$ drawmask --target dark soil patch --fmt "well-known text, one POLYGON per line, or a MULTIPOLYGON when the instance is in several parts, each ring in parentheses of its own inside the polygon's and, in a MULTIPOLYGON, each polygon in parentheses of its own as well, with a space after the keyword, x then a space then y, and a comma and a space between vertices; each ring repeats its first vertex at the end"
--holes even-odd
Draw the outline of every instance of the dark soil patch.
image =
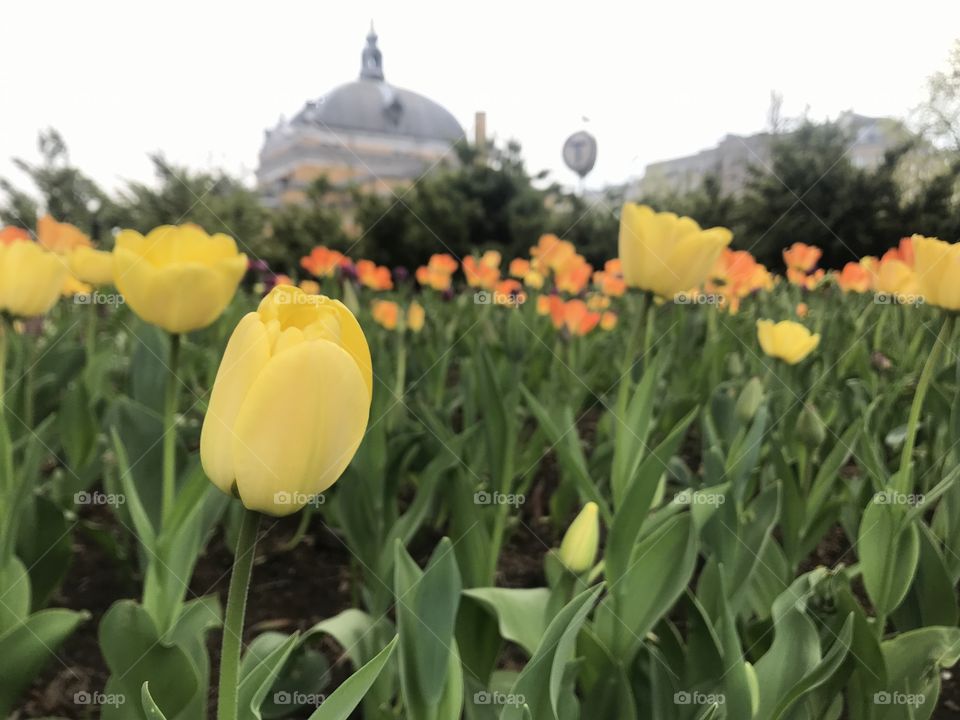
MULTIPOLYGON (((350 593, 351 554, 347 547, 316 517, 305 539, 294 549, 283 553, 280 548, 294 533, 300 516, 264 522, 254 567, 245 626, 245 643, 267 629, 287 633, 304 629, 353 605, 350 593)), ((74 703, 75 693, 102 691, 109 674, 99 650, 96 630, 103 615, 117 599, 138 597, 138 583, 123 579, 130 571, 119 565, 89 533, 79 530, 74 534, 73 563, 53 606, 87 610, 93 615, 66 642, 58 654, 61 662, 55 662, 40 676, 26 696, 20 718, 51 716, 80 720, 96 716, 96 709, 74 703)), ((190 585, 189 599, 216 592, 225 607, 232 556, 219 532, 200 558, 190 585)), ((338 686, 351 672, 347 663, 336 663, 342 651, 332 640, 324 639, 319 645, 332 665, 330 688, 338 686)), ((218 631, 207 636, 212 678, 217 678, 221 635, 218 631)), ((209 717, 215 717, 215 687, 211 687, 209 717)), ((109 516, 90 518, 97 523, 109 521, 109 516)))

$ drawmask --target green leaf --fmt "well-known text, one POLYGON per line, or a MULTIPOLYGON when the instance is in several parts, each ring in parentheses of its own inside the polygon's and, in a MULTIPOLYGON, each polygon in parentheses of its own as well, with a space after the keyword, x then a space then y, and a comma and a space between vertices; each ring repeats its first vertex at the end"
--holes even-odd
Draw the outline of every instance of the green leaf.
POLYGON ((821 662, 820 642, 816 627, 804 612, 816 586, 825 575, 823 570, 815 570, 798 578, 776 600, 773 607, 774 635, 773 643, 755 665, 760 694, 759 718, 772 718, 775 710, 794 687, 821 662))
POLYGON ((663 441, 636 467, 636 474, 620 503, 612 524, 606 546, 605 555, 606 576, 612 587, 624 576, 634 546, 637 541, 661 479, 667 468, 667 462, 675 454, 690 423, 699 411, 695 409, 678 422, 663 441))
MULTIPOLYGON (((198 689, 198 670, 185 650, 178 646, 163 644, 153 619, 141 605, 131 600, 120 600, 112 605, 100 622, 98 633, 101 650, 111 672, 110 687, 128 698, 140 697, 143 683, 150 681, 153 688, 153 695, 166 715, 175 716, 188 704, 198 689)), ((128 719, 129 706, 109 711, 110 717, 128 719)), ((145 717, 142 713, 138 713, 137 718, 145 717)), ((104 710, 104 716, 108 716, 108 710, 104 710)))
POLYGON ((550 597, 550 591, 546 588, 506 588, 488 587, 467 589, 462 594, 477 600, 494 613, 497 619, 501 637, 519 645, 531 656, 535 651, 547 628, 547 607, 550 597))
MULTIPOLYGON (((928 627, 903 633, 882 643, 882 649, 888 672, 888 684, 884 691, 889 699, 896 693, 919 700, 912 708, 915 720, 924 720, 930 717, 937 704, 940 687, 940 669, 951 667, 960 660, 960 629, 953 627, 928 627)), ((900 720, 905 717, 902 705, 885 704, 876 706, 874 720, 900 720)))
POLYGON ((878 613, 886 616, 901 603, 911 585, 919 559, 919 535, 915 523, 906 523, 904 508, 900 505, 877 501, 877 498, 872 498, 863 515, 860 526, 857 545, 863 579, 868 594, 878 613))
POLYGON ((7 564, 0 568, 0 620, 0 636, 14 628, 18 627, 28 617, 31 606, 31 584, 27 569, 17 557, 13 556, 7 564))
MULTIPOLYGON (((661 364, 659 357, 650 362, 643 374, 626 407, 626 414, 611 413, 614 426, 614 451, 611 475, 611 483, 615 508, 619 507, 648 449, 646 442, 649 435, 655 398, 654 391, 659 380, 661 364)), ((620 382, 629 383, 626 378, 620 382)))
POLYGON ((933 533, 925 524, 918 523, 920 546, 919 559, 914 580, 904 600, 893 614, 892 618, 899 631, 910 630, 925 626, 956 626, 958 621, 958 608, 953 584, 948 574, 939 544, 933 533))
POLYGON ((694 524, 688 512, 671 519, 636 545, 631 556, 630 565, 616 585, 610 584, 610 595, 601 606, 604 618, 604 631, 601 636, 611 649, 616 649, 615 654, 630 657, 640 641, 670 608, 686 587, 695 569, 697 554, 697 536, 694 524))
POLYGON ((261 720, 260 708, 266 696, 293 652, 302 640, 298 632, 280 639, 280 642, 264 647, 260 645, 250 645, 241 664, 241 673, 238 688, 238 720, 261 720))
MULTIPOLYGON (((511 691, 511 695, 518 698, 522 696, 533 720, 558 720, 557 703, 566 665, 573 659, 577 634, 603 588, 602 585, 584 591, 571 600, 550 623, 536 651, 519 676, 511 691)), ((524 707, 515 704, 505 706, 499 720, 521 720, 524 716, 524 707)))
POLYGON ((386 647, 369 662, 352 675, 337 688, 309 718, 309 720, 347 720, 377 679, 395 650, 400 636, 395 636, 386 647))
POLYGON ((22 623, 0 635, 0 715, 7 718, 19 697, 55 655, 56 650, 73 632, 79 624, 89 618, 89 613, 60 609, 42 610, 30 616, 22 623))
POLYGON ((149 690, 149 682, 144 682, 141 693, 141 701, 146 717, 150 720, 166 720, 166 717, 154 701, 149 690))
POLYGON ((156 534, 154 527, 141 501, 132 473, 127 453, 116 428, 111 428, 111 435, 117 460, 119 479, 134 526, 138 539, 150 555, 155 554, 156 534))
POLYGON ((31 607, 37 608, 45 606, 62 581, 68 570, 72 556, 72 526, 61 507, 45 497, 37 495, 34 499, 33 513, 30 518, 21 525, 17 548, 17 555, 29 569, 31 592, 31 607))
POLYGON ((454 630, 462 586, 451 542, 445 537, 437 546, 425 570, 421 571, 400 543, 396 543, 395 576, 396 613, 400 642, 400 677, 406 703, 411 716, 416 719, 435 717, 436 708, 444 696, 448 682, 456 682, 449 674, 450 655, 454 650, 454 630))
POLYGON ((773 715, 773 720, 783 720, 789 716, 789 712, 807 695, 826 683, 836 673, 847 656, 852 641, 853 627, 853 614, 851 613, 847 618, 839 635, 820 663, 813 670, 807 674, 785 694, 773 715))
POLYGON ((531 391, 521 384, 521 390, 528 406, 536 418, 541 429, 558 456, 562 470, 571 477, 583 499, 597 503, 605 522, 609 523, 614 518, 606 499, 599 490, 591 475, 570 406, 564 405, 561 412, 565 421, 559 425, 554 419, 555 412, 547 409, 531 391))
POLYGON ((78 381, 71 384, 64 393, 61 401, 58 419, 58 428, 62 445, 71 468, 82 468, 88 463, 96 446, 98 422, 91 408, 91 401, 83 383, 78 381))

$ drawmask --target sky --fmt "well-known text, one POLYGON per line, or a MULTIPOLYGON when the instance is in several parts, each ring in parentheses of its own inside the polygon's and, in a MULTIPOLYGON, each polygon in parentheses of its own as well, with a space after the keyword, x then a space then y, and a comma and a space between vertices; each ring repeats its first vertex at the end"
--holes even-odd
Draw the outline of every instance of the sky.
POLYGON ((148 153, 160 151, 173 162, 197 169, 225 168, 252 183, 264 130, 340 84, 356 79, 369 22, 375 21, 387 82, 427 95, 451 110, 472 139, 474 112, 486 111, 488 135, 519 140, 531 171, 549 170, 551 179, 572 186, 577 180, 560 159, 563 140, 582 128, 598 137, 598 160, 585 185, 594 188, 640 176, 646 164, 712 147, 727 133, 747 134, 765 129, 771 91, 783 93, 783 114, 825 119, 850 109, 866 115, 906 117, 925 97, 927 76, 945 66, 951 44, 960 36, 960 2, 915 0, 907 5, 856 0, 779 3, 730 0, 723 2, 596 0, 586 3, 487 0, 483 2, 413 1, 168 0, 162 3, 104 0, 7 2, 0 6, 3 66, 0 72, 0 176, 27 183, 10 158, 37 159, 36 135, 44 126, 58 128, 69 146, 71 161, 108 189, 153 178, 148 153))

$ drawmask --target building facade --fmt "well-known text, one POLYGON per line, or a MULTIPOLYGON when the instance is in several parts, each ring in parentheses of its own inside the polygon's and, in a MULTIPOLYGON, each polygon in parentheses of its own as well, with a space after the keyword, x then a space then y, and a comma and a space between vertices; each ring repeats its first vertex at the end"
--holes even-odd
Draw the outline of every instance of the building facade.
POLYGON ((257 172, 258 188, 264 204, 271 207, 304 201, 309 184, 324 175, 335 190, 356 186, 369 191, 387 193, 397 186, 406 185, 435 166, 457 162, 451 146, 465 138, 464 130, 450 112, 437 103, 415 92, 390 85, 384 78, 382 54, 377 45, 378 37, 371 27, 363 53, 359 79, 339 86, 320 98, 311 100, 289 121, 282 120, 273 128, 266 131, 257 172))
MULTIPOLYGON (((628 190, 631 197, 647 197, 668 194, 682 194, 697 189, 708 175, 717 176, 723 193, 736 194, 743 189, 750 175, 750 166, 769 167, 771 160, 771 148, 775 135, 765 132, 747 136, 729 134, 715 147, 701 151, 693 155, 654 163, 647 165, 643 177, 628 190)), ((899 121, 887 118, 873 118, 847 112, 840 116, 838 123, 849 131, 853 140, 847 156, 855 166, 872 170, 882 163, 886 152, 905 138, 905 129, 899 121)))

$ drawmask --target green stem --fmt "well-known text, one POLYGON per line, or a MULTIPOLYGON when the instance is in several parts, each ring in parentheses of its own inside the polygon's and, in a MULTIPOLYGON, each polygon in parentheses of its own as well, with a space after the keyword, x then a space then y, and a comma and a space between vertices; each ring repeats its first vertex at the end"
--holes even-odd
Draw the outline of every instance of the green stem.
POLYGON ((6 404, 5 396, 6 390, 5 382, 6 372, 6 365, 8 341, 8 325, 6 317, 2 316, 0 319, 0 412, 5 412, 6 404))
POLYGON ((906 435, 901 456, 900 466, 894 480, 894 489, 904 494, 910 493, 911 487, 911 465, 920 416, 924 399, 936 370, 942 349, 950 335, 952 323, 952 315, 948 314, 945 318, 934 345, 929 354, 922 370, 912 403, 909 415, 906 435))
POLYGON ((245 611, 256 545, 260 514, 250 510, 244 509, 237 541, 224 621, 220 666, 217 720, 238 720, 238 691, 240 660, 245 611))
POLYGON ((28 431, 33 430, 34 410, 35 379, 34 366, 34 342, 35 338, 30 337, 24 345, 24 355, 25 368, 23 381, 24 387, 23 423, 28 431))
POLYGON ((85 348, 86 362, 89 364, 95 349, 96 341, 96 335, 98 316, 96 305, 95 307, 88 308, 89 312, 87 313, 85 327, 85 348))
POLYGON ((297 547, 305 536, 308 529, 313 512, 313 508, 309 505, 301 511, 300 520, 293 536, 285 543, 278 548, 282 552, 287 552, 292 550, 297 547))
POLYGON ((177 374, 179 361, 181 338, 180 334, 171 334, 170 339, 168 366, 169 372, 165 389, 164 404, 164 429, 162 452, 162 518, 165 523, 171 512, 174 503, 176 482, 176 416, 179 378, 177 374))

